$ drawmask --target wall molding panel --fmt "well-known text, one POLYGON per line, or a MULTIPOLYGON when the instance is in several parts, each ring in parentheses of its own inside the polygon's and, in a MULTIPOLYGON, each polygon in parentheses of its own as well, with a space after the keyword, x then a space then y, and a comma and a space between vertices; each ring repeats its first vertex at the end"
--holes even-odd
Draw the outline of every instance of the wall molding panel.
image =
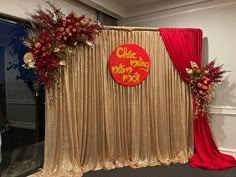
POLYGON ((211 105, 209 114, 212 116, 216 115, 225 116, 229 116, 236 117, 236 107, 220 106, 212 106, 211 105))
POLYGON ((10 99, 12 100, 7 100, 7 104, 12 105, 35 105, 35 101, 33 100, 22 100, 10 99))
POLYGON ((224 148, 219 147, 219 149, 218 147, 219 151, 225 154, 227 154, 233 156, 235 159, 236 157, 236 149, 224 148))
POLYGON ((233 129, 234 119, 236 119, 236 107, 232 106, 233 107, 227 106, 211 106, 210 109, 209 116, 210 126, 212 130, 212 134, 213 134, 215 140, 219 147, 218 146, 219 151, 225 154, 231 155, 236 158, 236 148, 234 140, 235 139, 234 136, 235 132, 233 129))
POLYGON ((35 123, 29 123, 23 122, 13 121, 9 121, 9 126, 12 127, 19 128, 30 129, 34 130, 36 127, 35 123))
POLYGON ((28 129, 35 129, 35 100, 25 100, 9 99, 11 100, 7 100, 7 110, 9 125, 11 127, 23 128, 28 129))

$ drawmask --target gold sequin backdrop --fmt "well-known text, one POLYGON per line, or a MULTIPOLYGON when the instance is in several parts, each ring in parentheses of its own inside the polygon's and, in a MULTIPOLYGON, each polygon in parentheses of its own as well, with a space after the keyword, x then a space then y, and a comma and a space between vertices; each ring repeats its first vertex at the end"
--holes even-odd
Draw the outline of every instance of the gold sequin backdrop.
POLYGON ((158 30, 129 30, 125 29, 109 29, 103 30, 97 39, 97 44, 95 48, 90 48, 85 46, 81 46, 67 53, 67 64, 64 69, 63 76, 59 82, 60 87, 55 86, 51 91, 47 92, 46 115, 45 161, 43 169, 35 175, 46 176, 51 177, 55 176, 60 177, 80 177, 85 172, 100 169, 111 169, 124 166, 141 167, 174 163, 178 162, 187 163, 193 152, 192 109, 192 99, 189 87, 182 80, 168 55, 158 30), (144 48, 150 56, 151 64, 150 72, 146 80, 139 85, 132 87, 127 87, 120 85, 114 81, 109 72, 108 65, 109 57, 111 53, 115 48, 124 43, 134 43, 144 48))

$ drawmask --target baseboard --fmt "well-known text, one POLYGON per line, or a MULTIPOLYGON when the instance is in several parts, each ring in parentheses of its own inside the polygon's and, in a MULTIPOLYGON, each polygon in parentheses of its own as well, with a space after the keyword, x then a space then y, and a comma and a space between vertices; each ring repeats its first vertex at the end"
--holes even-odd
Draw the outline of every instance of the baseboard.
POLYGON ((9 127, 14 127, 19 128, 30 129, 34 130, 36 127, 37 126, 33 123, 18 122, 16 121, 9 121, 9 127))
POLYGON ((219 147, 219 149, 218 147, 219 151, 225 154, 227 154, 233 156, 235 159, 236 157, 236 149, 225 148, 219 147))
POLYGON ((220 106, 212 106, 211 105, 209 114, 212 115, 228 116, 236 117, 236 107, 220 106))

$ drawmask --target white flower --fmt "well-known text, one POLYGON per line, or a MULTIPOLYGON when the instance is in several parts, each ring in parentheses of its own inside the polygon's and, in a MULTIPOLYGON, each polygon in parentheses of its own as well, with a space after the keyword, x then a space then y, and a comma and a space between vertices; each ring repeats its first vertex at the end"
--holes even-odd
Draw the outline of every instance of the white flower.
POLYGON ((186 71, 189 75, 193 73, 193 70, 188 68, 186 68, 186 71))
POLYGON ((60 60, 58 64, 62 66, 66 65, 66 64, 65 60, 61 60, 61 62, 60 60))
POLYGON ((94 43, 90 41, 86 40, 85 43, 87 45, 91 47, 94 47, 94 43))
POLYGON ((196 63, 191 61, 191 67, 194 68, 198 69, 199 67, 196 63))
POLYGON ((55 53, 60 51, 60 49, 56 47, 55 46, 54 51, 55 53))
POLYGON ((32 53, 31 52, 27 52, 24 56, 23 59, 25 63, 25 66, 28 68, 35 68, 35 60, 32 53))

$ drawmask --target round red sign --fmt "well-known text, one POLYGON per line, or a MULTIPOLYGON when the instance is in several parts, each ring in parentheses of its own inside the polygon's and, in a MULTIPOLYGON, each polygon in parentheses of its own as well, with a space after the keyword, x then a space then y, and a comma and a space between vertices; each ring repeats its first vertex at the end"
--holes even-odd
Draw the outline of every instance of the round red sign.
POLYGON ((115 81, 119 83, 120 84, 127 86, 134 86, 141 83, 144 79, 145 80, 149 72, 150 68, 150 59, 148 55, 145 50, 141 47, 135 44, 123 44, 115 49, 110 56, 109 65, 110 72, 115 81))

